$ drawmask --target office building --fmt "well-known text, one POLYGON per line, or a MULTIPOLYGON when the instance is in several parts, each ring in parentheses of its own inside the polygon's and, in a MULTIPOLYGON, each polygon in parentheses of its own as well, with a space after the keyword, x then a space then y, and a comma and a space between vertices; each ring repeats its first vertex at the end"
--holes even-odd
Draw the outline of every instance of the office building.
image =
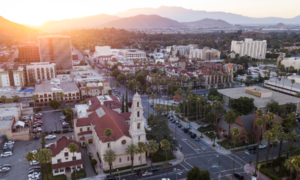
POLYGON ((220 59, 220 54, 222 53, 216 49, 211 48, 211 50, 209 47, 205 47, 202 49, 191 49, 190 52, 190 58, 195 58, 205 60, 216 60, 220 59))
POLYGON ((26 66, 27 80, 30 84, 40 81, 42 81, 51 80, 51 79, 56 77, 56 65, 55 63, 45 62, 42 62, 38 63, 31 63, 31 64, 26 66))
POLYGON ((297 70, 300 69, 300 57, 292 57, 288 58, 284 58, 282 61, 281 59, 281 65, 284 65, 286 69, 287 68, 290 68, 291 66, 295 69, 297 70))
POLYGON ((71 38, 72 37, 68 36, 54 35, 56 36, 39 36, 38 38, 39 46, 40 58, 41 62, 54 62, 59 73, 69 72, 72 68, 72 51, 71 38))
POLYGON ((36 62, 40 62, 40 58, 39 47, 35 42, 26 42, 19 46, 18 45, 19 58, 19 62, 21 63, 36 62))
POLYGON ((231 58, 234 58, 236 54, 239 54, 240 58, 242 56, 249 56, 252 58, 260 59, 264 59, 266 57, 267 41, 265 40, 259 41, 261 40, 254 40, 250 38, 245 38, 245 40, 243 41, 232 41, 231 46, 231 58))
POLYGON ((186 55, 185 56, 190 54, 190 50, 195 49, 199 48, 197 47, 199 46, 194 44, 191 44, 187 45, 182 45, 176 46, 178 45, 168 46, 166 47, 166 51, 169 53, 171 53, 171 51, 175 51, 176 53, 179 52, 181 56, 182 55, 186 55))
POLYGON ((123 51, 124 57, 128 60, 144 60, 142 61, 146 60, 146 53, 142 51, 134 49, 127 49, 129 50, 125 50, 123 51))
POLYGON ((17 86, 25 86, 25 74, 24 69, 23 67, 16 64, 7 64, 9 65, 5 65, 0 68, 0 77, 1 75, 0 82, 0 87, 17 86))

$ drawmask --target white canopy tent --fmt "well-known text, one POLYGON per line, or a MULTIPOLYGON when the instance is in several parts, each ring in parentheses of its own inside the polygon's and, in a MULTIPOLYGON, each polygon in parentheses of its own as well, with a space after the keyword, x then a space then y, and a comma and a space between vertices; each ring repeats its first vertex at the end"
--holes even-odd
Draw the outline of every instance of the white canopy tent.
POLYGON ((14 125, 14 127, 19 126, 23 127, 24 129, 25 123, 21 121, 17 121, 14 125))

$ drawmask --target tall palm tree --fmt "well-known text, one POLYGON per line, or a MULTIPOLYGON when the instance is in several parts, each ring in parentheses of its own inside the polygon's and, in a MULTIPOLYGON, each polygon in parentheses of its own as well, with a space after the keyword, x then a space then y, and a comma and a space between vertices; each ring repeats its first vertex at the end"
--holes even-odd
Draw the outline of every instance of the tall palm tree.
MULTIPOLYGON (((160 142, 160 145, 162 150, 165 151, 167 163, 168 163, 167 149, 168 151, 170 147, 170 142, 168 140, 164 139, 160 142)), ((168 178, 168 166, 167 168, 167 180, 168 178)))
POLYGON ((61 98, 61 102, 63 103, 64 92, 63 94, 63 92, 59 92, 58 96, 61 98))
POLYGON ((297 179, 296 180, 300 179, 299 178, 300 164, 300 157, 298 154, 296 157, 295 155, 291 161, 294 167, 297 172, 297 179))
POLYGON ((35 160, 34 156, 34 152, 33 154, 30 150, 29 153, 28 151, 25 157, 26 161, 30 162, 34 162, 32 161, 35 160))
POLYGON ((233 111, 235 110, 230 110, 224 115, 224 119, 227 124, 228 124, 228 128, 227 147, 229 147, 230 135, 230 128, 231 124, 235 123, 235 122, 238 117, 238 115, 233 111))
POLYGON ((278 157, 282 156, 281 155, 282 145, 283 141, 286 141, 287 139, 287 134, 284 132, 280 132, 282 131, 278 132, 276 137, 278 141, 279 140, 280 141, 279 152, 278 153, 278 157))
POLYGON ((294 82, 295 84, 295 79, 291 79, 291 84, 292 84, 290 93, 291 93, 292 96, 292 90, 294 82))
POLYGON ((148 105, 148 113, 149 111, 150 97, 151 90, 148 86, 146 90, 146 91, 148 95, 148 102, 149 100, 148 105))
MULTIPOLYGON (((108 128, 106 128, 104 133, 105 137, 109 139, 112 135, 113 133, 112 129, 108 128)), ((109 144, 110 149, 111 149, 111 145, 109 144)))
POLYGON ((133 166, 134 162, 133 164, 134 160, 134 155, 137 154, 136 150, 136 146, 133 144, 129 144, 131 145, 127 146, 126 150, 125 148, 125 153, 131 157, 131 167, 133 173, 133 166))
MULTIPOLYGON (((262 129, 264 126, 265 122, 263 116, 263 111, 260 109, 259 108, 256 112, 256 114, 258 117, 259 118, 255 121, 255 125, 259 128, 257 128, 258 133, 257 131, 258 136, 256 137, 258 137, 257 141, 258 141, 260 146, 261 142, 262 129)), ((257 154, 256 161, 256 165, 258 164, 259 152, 259 148, 257 148, 257 154)))
POLYGON ((48 166, 47 164, 51 162, 51 158, 52 158, 51 156, 52 152, 48 149, 38 149, 36 154, 35 155, 35 160, 40 163, 44 166, 45 169, 46 167, 47 179, 48 180, 49 180, 48 166))
MULTIPOLYGON (((273 129, 266 131, 263 135, 263 139, 267 141, 268 141, 266 159, 265 166, 265 170, 267 167, 267 166, 269 155, 269 150, 270 142, 273 142, 276 136, 276 134, 275 129, 273 129)), ((274 146, 275 145, 271 146, 274 147, 274 146)))
POLYGON ((116 159, 116 155, 114 151, 110 149, 108 150, 106 150, 105 154, 103 156, 103 160, 107 163, 109 164, 110 170, 110 176, 112 176, 112 164, 116 159))
MULTIPOLYGON (((238 128, 237 127, 233 127, 230 131, 232 135, 232 139, 234 146, 234 150, 233 150, 235 153, 235 146, 238 140, 237 136, 241 133, 240 132, 238 128)), ((233 167, 233 172, 234 174, 234 170, 235 158, 235 154, 234 152, 233 167)))
POLYGON ((77 180, 77 175, 76 170, 77 172, 76 168, 77 170, 75 163, 74 153, 78 151, 78 146, 74 143, 70 143, 68 146, 68 148, 71 154, 72 152, 73 154, 73 158, 72 156, 73 162, 73 164, 75 168, 75 176, 77 180))
POLYGON ((38 95, 33 95, 31 99, 34 101, 34 106, 36 106, 36 102, 38 99, 38 95))
POLYGON ((147 149, 151 155, 151 166, 152 168, 152 164, 153 160, 152 162, 153 154, 158 151, 159 147, 159 144, 155 142, 157 141, 152 140, 149 140, 147 145, 147 149))
POLYGON ((290 157, 290 158, 285 160, 284 166, 288 169, 290 170, 290 180, 292 180, 292 175, 295 169, 293 162, 294 157, 290 157))
POLYGON ((154 104, 154 99, 156 99, 156 96, 153 92, 150 96, 150 97, 153 101, 153 106, 154 104))
MULTIPOLYGON (((136 151, 139 155, 140 153, 140 163, 141 173, 142 171, 142 154, 147 151, 147 147, 145 143, 143 142, 138 142, 136 147, 136 151)), ((142 177, 143 179, 143 176, 142 177)))

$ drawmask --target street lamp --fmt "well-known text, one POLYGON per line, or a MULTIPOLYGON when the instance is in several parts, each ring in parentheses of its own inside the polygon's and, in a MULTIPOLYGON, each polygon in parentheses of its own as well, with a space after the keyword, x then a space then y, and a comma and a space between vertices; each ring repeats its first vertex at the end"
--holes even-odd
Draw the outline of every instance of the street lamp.
POLYGON ((119 174, 119 180, 120 180, 120 174, 118 168, 117 171, 119 174))
MULTIPOLYGON (((216 157, 213 157, 212 158, 208 160, 208 166, 207 171, 209 168, 209 162, 214 158, 216 157)), ((218 159, 218 155, 216 156, 218 159)))

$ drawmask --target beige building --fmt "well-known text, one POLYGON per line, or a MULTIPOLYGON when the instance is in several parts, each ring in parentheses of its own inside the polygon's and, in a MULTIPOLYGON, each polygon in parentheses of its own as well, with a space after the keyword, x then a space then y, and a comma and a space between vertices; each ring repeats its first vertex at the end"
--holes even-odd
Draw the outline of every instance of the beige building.
MULTIPOLYGON (((107 150, 112 149, 116 154, 116 161, 113 162, 113 167, 114 169, 131 165, 131 157, 125 153, 125 149, 131 144, 137 145, 138 142, 146 142, 146 135, 144 126, 146 121, 143 115, 143 109, 140 94, 134 94, 133 101, 131 109, 132 113, 119 113, 104 105, 104 102, 95 97, 88 99, 87 109, 80 109, 76 110, 79 118, 74 120, 74 124, 75 140, 79 142, 88 145, 89 149, 93 149, 93 156, 96 157, 98 153, 104 170, 109 170, 109 165, 102 159, 107 150), (113 133, 110 138, 105 137, 104 132, 106 128, 112 129, 113 133)), ((146 153, 134 156, 134 166, 139 165, 140 163, 140 158, 142 158, 142 164, 146 163, 146 153)))
POLYGON ((34 83, 34 82, 51 80, 51 79, 56 77, 56 64, 54 63, 44 62, 40 62, 42 63, 31 63, 31 64, 26 66, 27 76, 27 81, 30 83, 34 83))
POLYGON ((55 99, 63 104, 68 103, 79 103, 81 99, 80 96, 79 90, 75 83, 73 82, 62 82, 58 79, 53 79, 50 81, 44 81, 39 84, 36 84, 34 91, 34 94, 38 96, 38 100, 36 100, 36 105, 41 106, 48 106, 50 101, 55 99))
POLYGON ((128 60, 146 60, 146 53, 142 51, 134 49, 127 49, 129 50, 125 50, 123 51, 124 57, 128 60))
POLYGON ((80 92, 81 92, 82 100, 84 96, 88 96, 91 97, 95 96, 102 95, 106 94, 107 95, 109 90, 111 89, 109 85, 109 81, 103 81, 98 83, 94 82, 90 83, 86 83, 85 87, 84 85, 83 87, 83 83, 81 83, 80 92), (103 87, 103 90, 101 91, 100 92, 99 87, 103 87), (88 89, 86 88, 87 86, 89 90, 88 93, 86 90, 88 89))
POLYGON ((0 87, 17 86, 25 86, 25 74, 24 69, 22 66, 18 66, 12 65, 11 66, 1 67, 0 70, 0 87))
POLYGON ((53 144, 49 148, 52 153, 51 155, 52 157, 51 159, 52 173, 54 176, 64 174, 69 171, 69 172, 73 173, 76 169, 78 171, 83 168, 83 163, 81 149, 79 143, 73 140, 66 137, 67 136, 63 136, 60 138, 53 144), (77 152, 71 153, 68 148, 69 144, 72 144, 70 143, 74 143, 78 148, 77 152))
POLYGON ((191 49, 190 52, 190 56, 188 57, 193 58, 194 58, 206 60, 216 60, 220 59, 220 56, 221 52, 216 49, 211 48, 207 47, 202 48, 204 49, 191 49))
POLYGON ((47 36, 39 36, 38 39, 39 46, 40 58, 41 62, 55 62, 56 66, 60 73, 61 72, 67 72, 71 70, 72 68, 72 49, 71 38, 70 36, 54 35, 49 35, 47 36))
POLYGON ((284 65, 285 67, 290 69, 291 65, 294 69, 298 69, 296 70, 300 69, 300 57, 291 57, 289 58, 285 58, 281 61, 281 65, 284 65))
POLYGON ((236 54, 239 54, 240 58, 242 56, 249 56, 252 58, 260 59, 264 59, 266 57, 267 41, 265 40, 261 41, 257 40, 252 41, 254 40, 250 38, 245 38, 245 40, 243 41, 232 41, 231 46, 231 58, 234 58, 236 54))

